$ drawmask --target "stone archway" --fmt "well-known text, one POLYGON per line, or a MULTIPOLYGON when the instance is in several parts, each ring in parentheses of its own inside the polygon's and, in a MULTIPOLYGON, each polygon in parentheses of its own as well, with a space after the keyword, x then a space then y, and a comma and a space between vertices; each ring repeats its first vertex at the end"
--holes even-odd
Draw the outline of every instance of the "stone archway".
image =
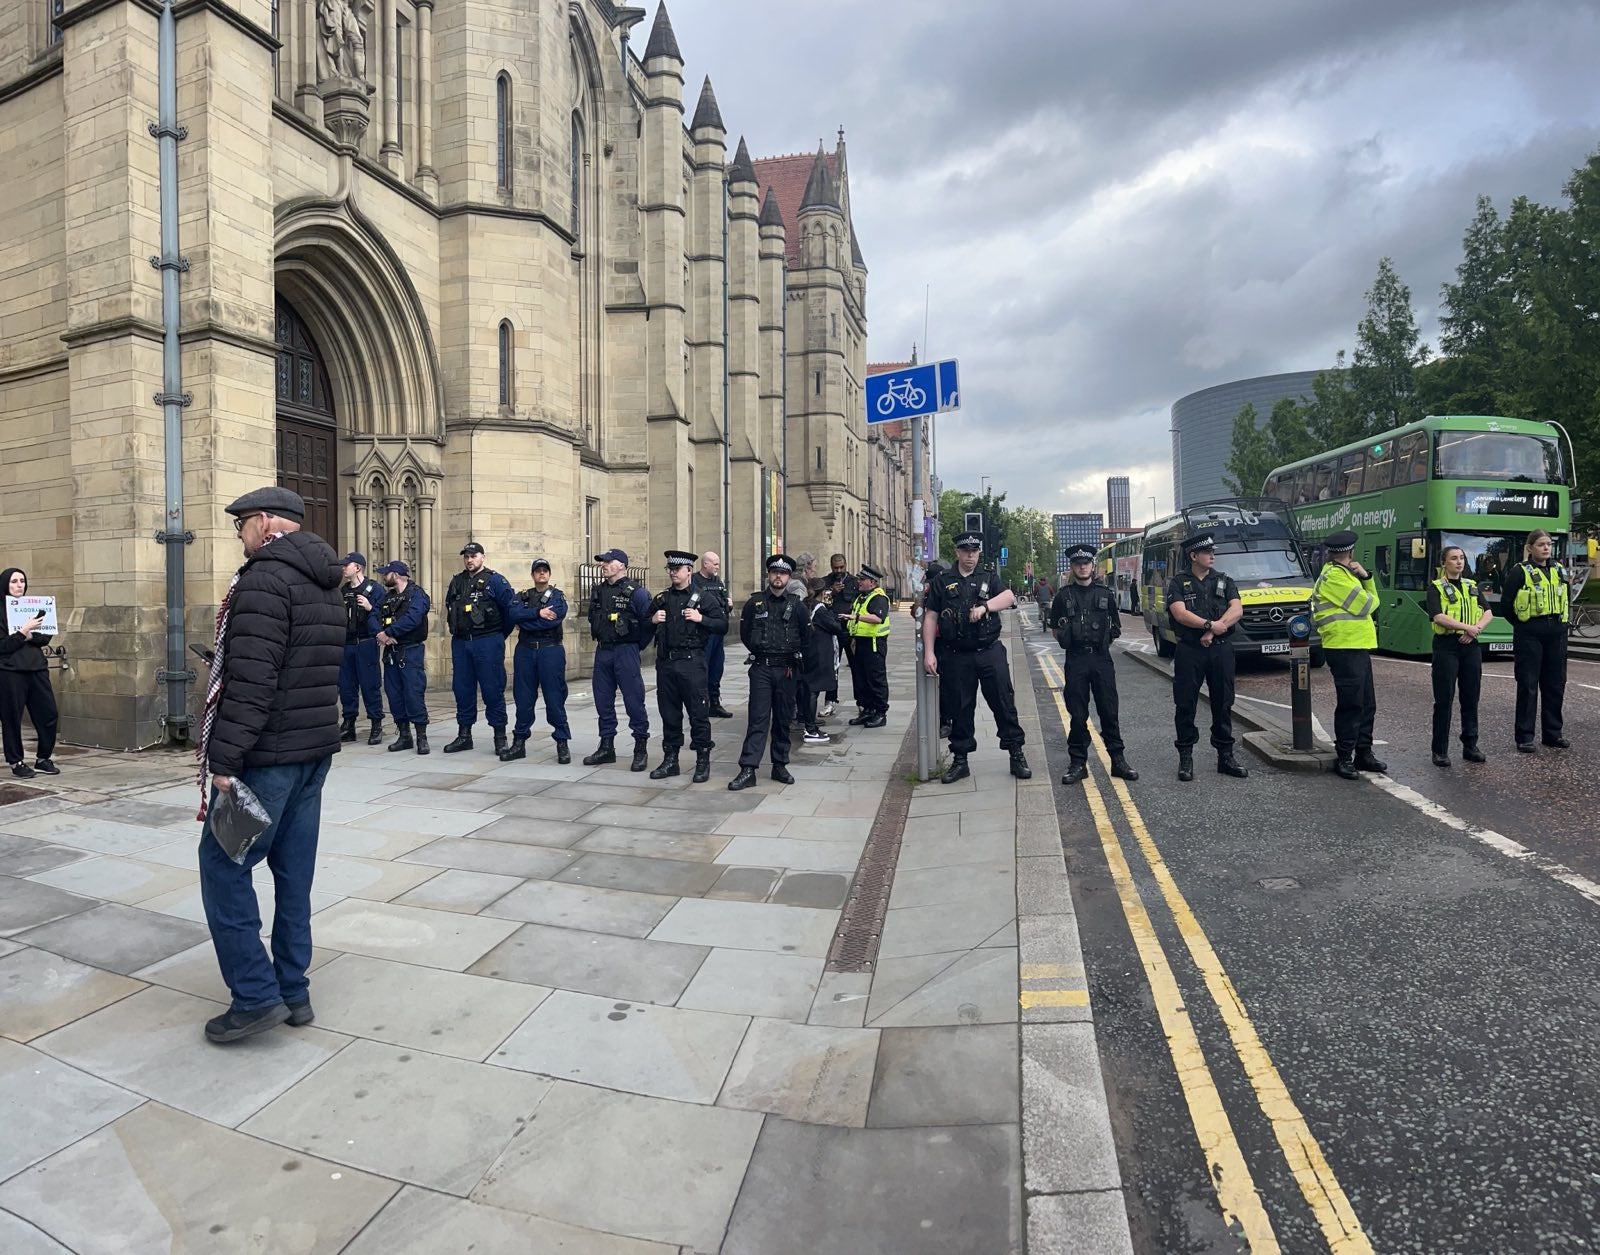
POLYGON ((275 306, 275 341, 277 349, 275 380, 277 483, 296 492, 306 501, 305 528, 324 538, 338 553, 340 549, 340 505, 337 488, 337 422, 331 387, 321 353, 300 316, 288 302, 278 296, 275 306))

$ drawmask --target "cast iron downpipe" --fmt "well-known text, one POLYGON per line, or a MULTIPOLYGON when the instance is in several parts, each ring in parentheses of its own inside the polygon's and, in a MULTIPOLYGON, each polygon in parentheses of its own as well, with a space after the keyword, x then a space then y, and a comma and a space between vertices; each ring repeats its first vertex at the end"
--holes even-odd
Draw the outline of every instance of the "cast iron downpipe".
POLYGON ((171 0, 163 0, 158 32, 158 122, 148 126, 159 147, 160 255, 149 260, 162 273, 163 381, 155 400, 163 407, 165 519, 163 529, 155 534, 166 552, 166 663, 157 678, 167 688, 167 710, 163 720, 168 742, 186 741, 191 724, 187 709, 187 685, 196 678, 185 662, 185 546, 195 539, 185 525, 183 483, 183 410, 192 400, 182 389, 179 331, 179 273, 188 269, 188 262, 179 253, 177 143, 188 134, 177 122, 176 79, 176 23, 171 0))
MULTIPOLYGON (((722 489, 722 560, 726 567, 731 567, 730 539, 731 535, 730 375, 729 365, 731 333, 729 322, 729 247, 730 233, 729 229, 730 189, 726 172, 723 183, 722 245, 723 249, 722 306, 724 334, 723 351, 722 394, 723 410, 722 443, 723 480, 722 489)), ((725 583, 731 582, 731 571, 723 577, 725 583)), ((757 554, 757 564, 764 560, 764 555, 757 554)))

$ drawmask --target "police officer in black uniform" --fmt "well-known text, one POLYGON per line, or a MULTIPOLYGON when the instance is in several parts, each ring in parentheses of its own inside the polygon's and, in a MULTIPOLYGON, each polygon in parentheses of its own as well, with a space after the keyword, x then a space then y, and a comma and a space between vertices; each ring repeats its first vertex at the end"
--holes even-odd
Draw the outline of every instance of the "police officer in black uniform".
POLYGON ((374 632, 369 629, 370 609, 384 600, 384 587, 366 574, 367 559, 363 553, 353 551, 344 558, 344 581, 340 587, 347 614, 346 642, 339 675, 339 688, 343 719, 341 742, 356 741, 357 698, 362 697, 371 725, 367 744, 375 746, 382 742, 383 697, 378 648, 374 632), (365 598, 367 608, 363 609, 357 598, 365 598))
POLYGON ((1126 760, 1118 716, 1119 705, 1111 643, 1120 633, 1120 612, 1113 592, 1096 579, 1094 569, 1095 548, 1083 543, 1068 549, 1070 575, 1052 600, 1051 615, 1058 641, 1064 649, 1064 701, 1070 714, 1069 770, 1061 779, 1066 785, 1082 781, 1088 775, 1087 760, 1089 746, 1088 709, 1091 695, 1100 718, 1101 734, 1112 760, 1111 775, 1134 781, 1139 775, 1126 760))
POLYGON ((1243 615, 1241 596, 1233 578, 1214 569, 1215 539, 1207 532, 1188 535, 1180 544, 1188 559, 1186 571, 1175 572, 1165 590, 1167 612, 1177 638, 1173 680, 1176 738, 1179 755, 1178 779, 1184 783, 1194 779, 1193 748, 1199 739, 1194 716, 1202 683, 1206 685, 1211 713, 1211 743, 1217 752, 1217 773, 1238 778, 1247 778, 1248 772, 1235 758, 1231 715, 1235 693, 1235 653, 1230 637, 1243 615))
POLYGON ((1025 734, 1018 720, 1006 649, 1000 641, 1002 630, 1001 612, 1016 605, 1015 593, 1001 585, 995 572, 979 568, 983 537, 969 530, 956 536, 957 565, 927 580, 922 662, 928 674, 941 677, 941 690, 947 687, 952 729, 949 742, 953 761, 941 780, 948 785, 969 776, 968 755, 976 750, 975 723, 976 701, 979 687, 997 723, 1000 747, 1010 753, 1010 773, 1019 780, 1032 778, 1024 753, 1025 734))
POLYGON ((512 629, 514 589, 505 577, 486 567, 483 545, 471 541, 460 550, 464 569, 450 580, 446 596, 446 619, 452 638, 452 686, 456 701, 457 737, 443 748, 446 755, 473 748, 472 729, 477 717, 477 695, 481 688, 486 719, 492 730, 496 755, 506 750, 505 641, 512 629))
POLYGON ((751 596, 741 611, 740 640, 751 655, 747 731, 740 754, 740 771, 727 788, 738 791, 756 783, 755 769, 765 753, 769 727, 771 735, 772 779, 785 784, 795 783, 788 767, 795 696, 795 676, 801 664, 807 611, 800 599, 786 595, 786 587, 796 568, 792 558, 776 553, 766 558, 767 586, 751 596))
POLYGON ((622 550, 614 547, 594 556, 604 578, 593 589, 588 614, 590 632, 597 644, 592 673, 592 685, 598 720, 600 746, 582 760, 584 765, 593 766, 617 762, 614 743, 618 727, 615 704, 616 695, 620 689, 635 742, 629 770, 639 772, 646 770, 649 727, 640 660, 641 650, 650 643, 654 630, 649 621, 650 594, 645 587, 627 576, 628 555, 622 550))
MULTIPOLYGON (((371 607, 369 625, 382 652, 385 688, 399 737, 387 747, 390 753, 414 748, 418 756, 430 753, 427 737, 425 646, 431 602, 425 590, 411 581, 408 564, 396 559, 376 571, 383 576, 387 592, 381 604, 371 607)), ((358 606, 369 601, 364 595, 357 595, 358 606)))
POLYGON ((670 549, 664 553, 670 585, 650 602, 650 622, 655 625, 658 709, 663 725, 661 764, 649 774, 653 780, 679 775, 679 752, 683 742, 683 715, 687 712, 691 733, 690 745, 697 757, 691 782, 702 783, 709 779, 712 748, 706 643, 709 637, 725 635, 728 627, 727 609, 715 590, 695 588, 693 578, 694 554, 670 549))

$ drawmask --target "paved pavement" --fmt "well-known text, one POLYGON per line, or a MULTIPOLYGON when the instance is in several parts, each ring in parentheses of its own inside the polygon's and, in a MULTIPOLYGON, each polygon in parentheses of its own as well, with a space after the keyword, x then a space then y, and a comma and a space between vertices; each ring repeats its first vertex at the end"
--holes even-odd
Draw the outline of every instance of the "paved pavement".
MULTIPOLYGON (((1131 1248, 1050 779, 1039 751, 1034 782, 1012 781, 986 720, 972 780, 904 787, 910 648, 896 637, 889 726, 860 731, 835 716, 833 745, 795 750, 795 784, 728 793, 742 729, 743 669, 732 666, 725 695, 741 718, 718 722, 712 785, 554 763, 553 745, 537 729, 527 761, 501 765, 486 747, 445 757, 451 712, 437 705, 431 757, 347 745, 328 778, 314 900, 314 1028, 279 1028, 230 1049, 207 1045, 199 1029, 225 999, 203 921, 195 870, 197 795, 186 756, 63 753, 64 776, 0 811, 0 1245, 5 1255, 119 1252, 581 1252, 585 1255, 863 1253, 1123 1252, 1131 1248), (868 839, 899 851, 876 963, 867 971, 827 971, 831 948, 868 839)), ((1023 649, 1012 650, 1023 717, 1033 739, 1041 731, 1023 649)), ((574 700, 575 759, 594 745, 592 704, 574 700)), ((270 881, 257 883, 270 921, 270 881)))

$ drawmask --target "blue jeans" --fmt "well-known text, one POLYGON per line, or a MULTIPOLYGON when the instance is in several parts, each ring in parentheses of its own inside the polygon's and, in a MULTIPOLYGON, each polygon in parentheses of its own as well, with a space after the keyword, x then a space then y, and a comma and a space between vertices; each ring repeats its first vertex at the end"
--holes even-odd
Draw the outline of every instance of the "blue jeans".
POLYGON ((644 690, 640 660, 640 647, 635 644, 622 644, 596 650, 592 677, 593 690, 598 719, 598 733, 603 738, 614 738, 618 730, 615 703, 617 689, 621 690, 631 730, 636 740, 649 739, 650 727, 644 697, 644 690))
POLYGON ((332 760, 331 756, 300 764, 248 768, 238 777, 254 791, 274 821, 249 850, 243 864, 235 864, 211 835, 209 822, 203 827, 199 847, 199 868, 203 904, 222 975, 232 995, 232 1009, 251 1012, 283 1003, 299 1003, 309 998, 306 972, 312 957, 310 897, 319 835, 321 791, 332 760), (259 935, 262 923, 251 870, 265 858, 274 878, 276 906, 271 937, 272 958, 269 962, 259 935))
POLYGON ((456 700, 456 716, 458 727, 469 731, 477 721, 477 696, 481 688, 486 719, 491 728, 503 732, 507 723, 506 701, 505 637, 496 632, 470 639, 455 637, 451 642, 453 692, 456 700))
POLYGON ((709 635, 706 641, 705 654, 707 669, 707 688, 710 705, 720 706, 720 687, 725 667, 725 638, 721 635, 709 635))
POLYGON ((375 638, 369 637, 345 644, 339 676, 339 689, 343 718, 353 721, 358 715, 358 691, 370 720, 381 721, 383 714, 383 699, 379 663, 379 648, 375 638))
POLYGON ((553 730, 554 740, 564 742, 572 739, 564 705, 568 691, 565 676, 565 651, 563 645, 547 645, 537 649, 519 646, 514 650, 513 684, 516 712, 513 736, 525 739, 530 735, 540 693, 544 697, 546 718, 553 730))

